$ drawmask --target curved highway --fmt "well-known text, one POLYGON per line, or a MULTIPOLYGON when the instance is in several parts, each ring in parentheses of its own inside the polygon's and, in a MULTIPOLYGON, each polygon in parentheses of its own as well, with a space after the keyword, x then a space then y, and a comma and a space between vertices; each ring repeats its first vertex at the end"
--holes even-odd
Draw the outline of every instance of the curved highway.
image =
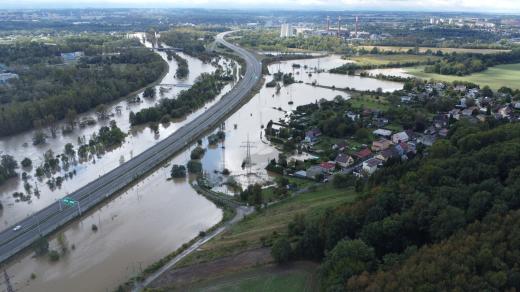
POLYGON ((52 204, 17 223, 0 233, 0 262, 4 261, 29 246, 41 236, 46 236, 65 224, 81 215, 79 211, 85 212, 107 198, 115 194, 123 188, 158 166, 170 157, 181 150, 206 131, 214 127, 227 115, 238 108, 259 80, 261 75, 261 63, 251 52, 225 41, 224 37, 228 32, 217 35, 217 41, 237 53, 246 63, 246 71, 244 77, 238 82, 234 88, 225 95, 217 103, 191 122, 180 128, 176 132, 142 153, 97 179, 67 196, 79 202, 76 206, 70 207, 63 204, 61 210, 58 202, 52 204), (18 230, 12 230, 16 227, 20 226, 18 230))

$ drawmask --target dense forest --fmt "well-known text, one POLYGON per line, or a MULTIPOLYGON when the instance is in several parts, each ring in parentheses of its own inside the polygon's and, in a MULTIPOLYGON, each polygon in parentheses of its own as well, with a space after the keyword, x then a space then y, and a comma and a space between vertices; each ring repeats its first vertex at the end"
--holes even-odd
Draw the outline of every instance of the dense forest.
POLYGON ((483 71, 490 67, 502 64, 520 63, 520 50, 515 49, 510 52, 493 54, 481 54, 471 53, 461 54, 453 53, 445 56, 442 61, 430 66, 425 66, 425 72, 430 73, 434 73, 446 75, 455 75, 462 76, 477 72, 483 71))
POLYGON ((34 127, 51 126, 46 123, 65 118, 67 111, 84 112, 101 104, 105 104, 141 88, 158 79, 167 67, 164 61, 156 54, 146 49, 129 47, 137 44, 124 42, 119 43, 107 42, 97 38, 89 39, 79 37, 68 39, 63 43, 55 45, 29 43, 0 46, 0 62, 9 66, 15 73, 19 74, 19 78, 10 80, 7 86, 0 86, 0 136, 10 135, 34 127), (63 63, 60 57, 60 52, 83 51, 85 56, 73 63, 63 63))
POLYGON ((520 206, 520 124, 498 125, 497 121, 476 125, 461 120, 451 128, 448 139, 438 141, 431 148, 419 151, 416 157, 404 162, 390 162, 368 180, 363 188, 355 187, 362 194, 357 202, 327 210, 319 215, 297 216, 288 226, 292 258, 301 258, 321 261, 320 278, 324 290, 331 291, 387 290, 396 291, 431 291, 448 290, 471 291, 480 290, 499 291, 520 289, 518 217, 520 206))
POLYGON ((143 109, 137 113, 131 112, 129 117, 131 125, 136 125, 151 122, 167 122, 172 118, 178 118, 183 117, 188 114, 204 105, 207 102, 213 99, 219 94, 226 83, 230 79, 226 76, 223 76, 221 71, 217 70, 214 74, 205 73, 201 74, 191 88, 180 92, 176 99, 162 99, 158 105, 150 108, 143 109))
POLYGON ((177 28, 167 32, 161 33, 160 40, 170 47, 181 49, 185 53, 191 56, 196 57, 206 62, 210 61, 214 54, 206 50, 206 46, 210 43, 214 41, 215 32, 201 29, 181 28, 177 28))

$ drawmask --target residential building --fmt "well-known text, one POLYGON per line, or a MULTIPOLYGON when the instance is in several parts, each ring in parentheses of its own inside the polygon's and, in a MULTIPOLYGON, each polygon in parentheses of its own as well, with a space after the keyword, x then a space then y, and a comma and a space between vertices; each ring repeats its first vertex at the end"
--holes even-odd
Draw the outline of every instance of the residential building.
POLYGON ((408 142, 410 138, 407 132, 403 131, 392 135, 392 142, 395 144, 397 144, 401 142, 408 142))
POLYGON ((315 142, 318 138, 320 135, 321 137, 321 132, 319 129, 315 128, 306 132, 305 141, 309 143, 315 142))
POLYGON ((357 159, 364 160, 370 157, 371 157, 372 153, 370 149, 368 148, 366 148, 354 153, 354 155, 357 159))
POLYGON ((376 141, 373 141, 371 149, 373 150, 371 151, 376 151, 376 152, 388 149, 391 145, 392 147, 392 141, 382 138, 376 141))
POLYGON ((375 158, 372 158, 368 160, 364 162, 363 161, 362 167, 363 171, 368 175, 370 175, 374 173, 380 165, 384 162, 379 159, 375 158))
POLYGON ((392 131, 384 129, 378 129, 374 131, 373 132, 374 135, 386 138, 390 138, 391 134, 392 136, 392 131))
POLYGON ((353 164, 354 163, 354 159, 349 155, 345 154, 339 154, 335 159, 335 163, 336 163, 341 166, 341 167, 346 168, 353 164))

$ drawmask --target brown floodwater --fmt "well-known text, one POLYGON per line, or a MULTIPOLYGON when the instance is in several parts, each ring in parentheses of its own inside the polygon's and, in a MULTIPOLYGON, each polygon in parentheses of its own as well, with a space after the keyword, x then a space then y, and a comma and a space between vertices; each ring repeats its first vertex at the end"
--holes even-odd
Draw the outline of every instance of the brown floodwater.
MULTIPOLYGON (((190 148, 177 155, 158 169, 118 196, 62 230, 59 234, 51 239, 51 249, 60 249, 59 237, 65 240, 68 251, 58 262, 52 263, 47 257, 35 258, 33 251, 28 251, 9 264, 7 270, 16 289, 22 291, 112 291, 142 269, 176 249, 199 233, 220 221, 222 217, 222 211, 192 189, 187 180, 173 181, 167 179, 172 164, 185 164, 189 159, 190 152, 195 146, 195 142, 190 148), (92 223, 98 226, 97 232, 92 231, 92 223), (31 274, 35 275, 36 279, 31 279, 31 274)), ((273 179, 264 169, 269 160, 278 156, 278 151, 262 138, 262 126, 273 120, 285 119, 297 106, 316 101, 323 98, 329 100, 338 95, 349 98, 346 93, 300 83, 296 83, 281 89, 277 95, 274 88, 263 87, 251 100, 226 119, 221 128, 226 134, 226 138, 216 146, 208 147, 206 136, 202 140, 207 151, 202 160, 205 174, 218 190, 232 194, 222 183, 230 178, 215 172, 227 167, 231 172, 231 177, 244 186, 256 182, 267 184, 273 179), (252 170, 242 169, 242 163, 246 157, 245 141, 251 142, 252 170)), ((95 164, 88 164, 84 171, 88 173, 93 169, 100 171, 101 160, 107 159, 106 168, 113 167, 119 163, 119 154, 127 159, 148 147, 162 137, 166 137, 183 123, 193 118, 188 117, 185 121, 172 124, 167 128, 160 126, 158 139, 149 129, 138 130, 122 148, 121 152, 107 154, 95 164)), ((310 65, 334 66, 343 61, 338 56, 304 61, 310 65)), ((285 70, 292 73, 292 61, 270 65, 270 71, 285 70)), ((379 87, 389 91, 400 86, 393 83, 371 81, 375 89, 379 87)), ((75 178, 69 182, 77 186, 80 181, 75 178)), ((321 80, 321 74, 332 75, 327 73, 313 74, 321 80)), ((84 179, 96 178, 91 175, 84 179)))

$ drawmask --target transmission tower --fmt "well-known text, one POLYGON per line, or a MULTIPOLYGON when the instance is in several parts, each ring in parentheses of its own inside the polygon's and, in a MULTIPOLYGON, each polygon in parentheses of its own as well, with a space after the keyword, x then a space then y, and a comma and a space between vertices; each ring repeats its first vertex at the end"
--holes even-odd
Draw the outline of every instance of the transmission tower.
POLYGON ((6 292, 13 292, 15 291, 11 284, 9 276, 7 273, 6 269, 4 269, 4 274, 5 284, 7 288, 6 292))
POLYGON ((250 141, 249 137, 249 133, 247 136, 247 141, 243 142, 241 147, 244 148, 246 148, 246 157, 243 162, 244 167, 247 169, 247 173, 248 177, 252 172, 251 170, 252 168, 251 149, 251 148, 255 148, 254 143, 250 141))

